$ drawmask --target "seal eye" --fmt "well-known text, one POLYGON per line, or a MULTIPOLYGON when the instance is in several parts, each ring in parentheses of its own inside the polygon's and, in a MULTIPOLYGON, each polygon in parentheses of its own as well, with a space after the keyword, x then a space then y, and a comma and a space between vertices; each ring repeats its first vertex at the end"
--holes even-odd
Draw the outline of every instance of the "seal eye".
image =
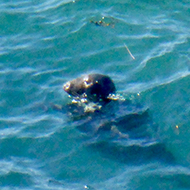
POLYGON ((68 83, 64 84, 63 89, 66 91, 68 91, 70 87, 70 82, 66 82, 68 83))

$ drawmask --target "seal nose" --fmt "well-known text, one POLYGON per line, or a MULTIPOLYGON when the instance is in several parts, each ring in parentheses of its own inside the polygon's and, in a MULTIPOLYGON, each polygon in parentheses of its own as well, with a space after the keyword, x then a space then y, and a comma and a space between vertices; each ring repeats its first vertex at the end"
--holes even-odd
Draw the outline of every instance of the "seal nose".
POLYGON ((69 90, 70 86, 70 82, 67 82, 67 83, 63 85, 63 90, 67 92, 69 90))

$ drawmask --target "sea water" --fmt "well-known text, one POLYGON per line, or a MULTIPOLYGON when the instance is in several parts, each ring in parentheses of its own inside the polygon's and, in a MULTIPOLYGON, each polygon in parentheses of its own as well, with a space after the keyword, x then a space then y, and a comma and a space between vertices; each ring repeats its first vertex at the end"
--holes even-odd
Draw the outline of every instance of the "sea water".
MULTIPOLYGON (((67 189, 80 190, 84 189, 111 190, 115 189, 124 190, 190 189, 190 87, 190 2, 186 0, 167 1, 129 0, 112 0, 108 1, 102 0, 51 0, 1 0, 0 5, 0 189, 4 190, 13 189, 35 189, 39 190, 50 189, 67 189), (96 149, 91 148, 91 138, 77 130, 73 122, 68 122, 68 115, 51 109, 51 104, 65 105, 72 101, 62 89, 63 83, 87 73, 102 73, 110 76, 115 83, 118 93, 127 99, 137 99, 140 103, 148 108, 152 116, 152 120, 159 127, 155 135, 171 154, 174 158, 174 162, 167 162, 145 159, 140 163, 136 163, 132 160, 122 162, 119 154, 110 148, 115 157, 101 153, 96 149)), ((160 159, 166 155, 159 154, 160 159)), ((153 154, 157 154, 156 148, 153 154)))

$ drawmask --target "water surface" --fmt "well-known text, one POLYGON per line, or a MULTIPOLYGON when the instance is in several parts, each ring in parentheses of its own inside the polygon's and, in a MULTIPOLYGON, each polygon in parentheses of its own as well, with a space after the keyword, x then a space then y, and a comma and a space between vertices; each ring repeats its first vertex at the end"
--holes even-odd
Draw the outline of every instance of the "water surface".
MULTIPOLYGON (((132 1, 128 0, 124 1, 111 0, 111 1, 60 0, 34 1, 19 0, 15 1, 1 1, 0 6, 0 124, 0 189, 72 189, 76 190, 87 189, 102 189, 106 190, 117 189, 134 189, 138 190, 157 189, 190 189, 190 174, 189 166, 190 160, 189 140, 190 132, 189 127, 190 123, 189 116, 190 102, 189 94, 190 74, 189 69, 190 51, 189 27, 190 5, 189 1, 132 1), (105 154, 92 147, 90 138, 75 128, 74 124, 68 121, 67 115, 50 109, 50 104, 65 105, 71 101, 62 89, 62 84, 83 74, 95 72, 106 74, 113 79, 120 94, 127 98, 135 99, 150 110, 154 121, 159 128, 156 134, 159 140, 174 157, 175 162, 163 162, 159 160, 144 159, 140 164, 129 160, 121 162, 120 157, 107 153, 105 147, 105 154), (98 26, 90 21, 97 22, 102 20, 109 26, 98 26), (125 46, 126 44, 135 59, 130 56, 125 46)), ((112 146, 109 150, 116 154, 115 150, 112 146)), ((159 154, 160 158, 166 155, 159 154)))

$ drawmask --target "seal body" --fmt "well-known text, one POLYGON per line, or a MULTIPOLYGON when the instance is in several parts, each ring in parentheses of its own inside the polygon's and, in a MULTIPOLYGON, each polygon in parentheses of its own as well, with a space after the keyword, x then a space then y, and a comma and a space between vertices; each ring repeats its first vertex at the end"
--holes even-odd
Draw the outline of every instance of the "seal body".
POLYGON ((121 136, 121 134, 127 133, 133 129, 140 128, 143 126, 145 131, 145 126, 151 122, 148 109, 142 107, 141 105, 132 103, 130 100, 117 99, 113 99, 112 96, 108 96, 111 94, 115 94, 116 90, 115 86, 111 78, 106 75, 98 74, 88 74, 75 79, 68 82, 62 87, 67 93, 75 98, 76 96, 79 101, 73 102, 65 106, 67 114, 72 117, 72 121, 77 121, 77 127, 80 131, 93 134, 98 134, 103 132, 101 131, 113 131, 121 136), (81 101, 83 97, 87 98, 87 102, 81 101))
POLYGON ((108 94, 112 94, 116 92, 116 89, 114 84, 110 77, 100 74, 88 74, 90 75, 85 75, 70 81, 66 83, 63 87, 64 91, 71 95, 75 97, 85 97, 89 100, 94 102, 101 101, 109 101, 107 97, 110 95, 108 94))
POLYGON ((90 138, 87 144, 93 150, 97 151, 105 157, 126 163, 138 163, 142 162, 144 164, 145 161, 150 162, 150 159, 161 160, 168 162, 173 162, 173 155, 166 149, 164 144, 160 143, 160 141, 155 139, 158 127, 152 120, 151 116, 148 109, 140 104, 136 103, 131 100, 108 98, 109 94, 114 94, 116 90, 114 83, 108 76, 100 74, 89 74, 70 81, 65 84, 63 88, 68 94, 74 97, 78 97, 80 101, 72 101, 72 103, 66 105, 60 109, 59 107, 55 106, 58 110, 68 114, 73 125, 82 133, 87 134, 90 138), (81 101, 84 96, 90 101, 85 102, 81 101), (88 110, 85 108, 91 107, 92 104, 95 108, 88 110))

